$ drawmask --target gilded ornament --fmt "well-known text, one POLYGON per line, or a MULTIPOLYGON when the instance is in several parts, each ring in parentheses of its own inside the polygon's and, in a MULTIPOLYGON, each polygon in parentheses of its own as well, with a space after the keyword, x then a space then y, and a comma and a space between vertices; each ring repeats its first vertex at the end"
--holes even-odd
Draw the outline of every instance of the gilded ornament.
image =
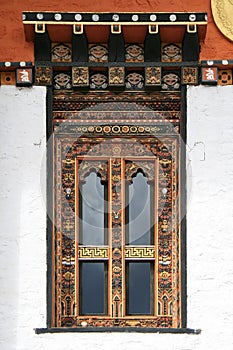
POLYGON ((211 0, 211 2, 212 12, 215 23, 220 31, 229 39, 233 42, 233 0, 211 0))
POLYGON ((73 87, 81 87, 88 86, 89 84, 89 72, 88 67, 72 67, 72 83, 73 87))

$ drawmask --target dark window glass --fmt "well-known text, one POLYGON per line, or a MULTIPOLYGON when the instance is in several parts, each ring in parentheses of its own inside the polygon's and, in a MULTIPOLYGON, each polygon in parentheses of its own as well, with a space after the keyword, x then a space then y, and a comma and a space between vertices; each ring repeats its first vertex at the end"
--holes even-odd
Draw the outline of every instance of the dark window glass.
POLYGON ((80 285, 80 293, 81 301, 80 310, 81 315, 85 315, 106 314, 107 306, 107 268, 106 263, 102 262, 81 262, 80 265, 81 276, 80 285))
POLYGON ((127 300, 126 304, 127 308, 127 314, 130 315, 153 314, 153 267, 152 263, 148 262, 129 262, 127 265, 127 280, 126 282, 127 300))
POLYGON ((106 244, 106 227, 105 223, 107 219, 106 200, 106 184, 101 183, 100 177, 96 173, 92 172, 85 178, 85 183, 80 186, 80 236, 79 243, 85 245, 102 245, 106 244))
POLYGON ((133 245, 148 245, 153 244, 153 196, 152 185, 148 184, 147 179, 140 171, 133 179, 132 183, 126 186, 126 240, 126 244, 133 245))

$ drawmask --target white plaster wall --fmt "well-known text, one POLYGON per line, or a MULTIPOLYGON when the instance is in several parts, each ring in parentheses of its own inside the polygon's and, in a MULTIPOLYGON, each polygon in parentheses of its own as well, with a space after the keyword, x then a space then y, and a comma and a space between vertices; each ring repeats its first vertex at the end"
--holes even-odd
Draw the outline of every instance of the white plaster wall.
POLYGON ((42 87, 24 88, 16 88, 12 86, 0 86, 0 93, 0 185, 0 291, 0 342, 0 348, 4 350, 19 349, 30 349, 23 343, 29 340, 35 323, 44 325, 45 313, 46 279, 45 281, 46 266, 45 253, 46 245, 45 238, 46 228, 45 211, 41 193, 40 176, 41 162, 45 151, 46 141, 45 135, 46 115, 46 88, 42 87))
POLYGON ((80 333, 35 335, 33 328, 46 326, 46 227, 44 201, 41 192, 41 175, 45 177, 44 157, 45 147, 45 88, 37 87, 20 89, 13 87, 1 86, 0 91, 0 156, 1 190, 0 201, 1 205, 0 246, 0 350, 7 350, 74 350, 106 350, 118 348, 124 350, 146 349, 151 350, 205 350, 209 347, 213 350, 229 350, 233 343, 233 204, 233 87, 193 87, 188 89, 188 151, 189 181, 188 193, 190 198, 188 208, 188 327, 203 329, 201 335, 121 333, 80 333))
POLYGON ((188 230, 187 234, 188 260, 188 327, 199 327, 203 330, 197 349, 206 349, 209 345, 212 349, 229 349, 233 347, 233 86, 208 87, 200 86, 188 88, 188 151, 191 163, 192 172, 190 181, 192 186, 191 193, 191 198, 188 208, 188 230))

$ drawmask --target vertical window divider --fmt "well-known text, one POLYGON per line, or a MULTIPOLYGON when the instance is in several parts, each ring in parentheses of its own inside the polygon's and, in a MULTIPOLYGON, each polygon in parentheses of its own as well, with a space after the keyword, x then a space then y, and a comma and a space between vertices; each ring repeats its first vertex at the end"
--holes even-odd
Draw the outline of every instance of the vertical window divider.
POLYGON ((108 237, 109 255, 108 272, 109 270, 108 277, 108 286, 109 290, 108 299, 108 313, 111 317, 115 316, 113 314, 113 309, 112 290, 112 280, 113 266, 112 261, 113 257, 112 252, 113 251, 112 242, 113 237, 112 234, 112 214, 113 216, 112 209, 112 159, 110 156, 108 164, 108 237))
POLYGON ((125 227, 125 159, 121 158, 121 197, 122 199, 121 210, 122 238, 122 316, 123 318, 126 314, 126 291, 125 282, 126 278, 125 273, 126 275, 125 260, 125 236, 126 232, 125 227))
POLYGON ((108 247, 109 251, 108 270, 108 289, 109 291, 108 296, 108 314, 109 316, 113 316, 113 312, 112 307, 113 303, 112 298, 112 159, 110 156, 108 163, 108 189, 107 187, 108 195, 108 247))
POLYGON ((79 159, 75 158, 75 316, 79 315, 79 264, 79 210, 80 200, 79 195, 80 197, 79 188, 79 179, 78 175, 79 167, 78 160, 79 159))
POLYGON ((158 181, 159 171, 158 167, 159 161, 158 163, 158 158, 155 158, 154 163, 154 170, 155 168, 154 175, 154 217, 153 215, 154 221, 154 245, 155 249, 154 272, 154 315, 158 317, 158 270, 159 266, 158 257, 158 181))

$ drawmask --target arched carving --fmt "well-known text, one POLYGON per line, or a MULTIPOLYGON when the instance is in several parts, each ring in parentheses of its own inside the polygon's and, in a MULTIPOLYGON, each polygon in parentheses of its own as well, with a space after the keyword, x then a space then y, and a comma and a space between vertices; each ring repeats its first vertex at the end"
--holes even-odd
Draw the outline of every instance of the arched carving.
POLYGON ((133 179, 134 176, 140 171, 142 171, 147 178, 148 180, 148 182, 150 182, 154 180, 154 169, 155 165, 154 162, 148 161, 142 161, 138 162, 132 161, 128 161, 126 162, 125 171, 125 176, 126 180, 132 183, 133 179))
POLYGON ((85 178, 93 171, 98 175, 100 175, 102 183, 107 181, 108 167, 108 163, 104 161, 99 160, 93 161, 89 160, 91 161, 82 160, 84 161, 80 162, 79 169, 78 168, 79 177, 79 181, 81 182, 85 182, 85 178))

